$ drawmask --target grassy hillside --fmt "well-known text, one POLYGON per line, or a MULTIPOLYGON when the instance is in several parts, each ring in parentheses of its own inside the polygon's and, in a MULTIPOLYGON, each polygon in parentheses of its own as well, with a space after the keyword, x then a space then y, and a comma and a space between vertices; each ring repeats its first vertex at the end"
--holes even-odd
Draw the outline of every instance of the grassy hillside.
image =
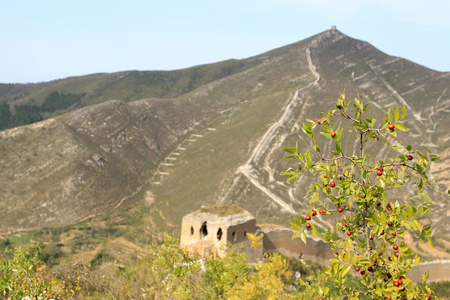
MULTIPOLYGON (((93 228, 104 225, 105 213, 117 223, 116 230, 139 242, 148 241, 143 237, 160 238, 163 231, 178 235, 182 216, 204 204, 235 203, 252 213, 262 223, 289 224, 292 215, 305 212, 304 190, 312 181, 306 176, 296 184, 287 184, 279 174, 289 166, 281 149, 294 146, 297 141, 302 149, 308 145, 301 132, 301 122, 308 118, 319 118, 319 112, 329 109, 343 90, 352 98, 359 90, 368 101, 373 101, 373 115, 378 119, 391 106, 408 106, 408 119, 406 123, 412 130, 401 138, 408 144, 430 147, 433 152, 444 153, 446 159, 434 169, 440 183, 439 190, 444 191, 450 178, 447 169, 449 141, 446 136, 450 98, 447 88, 450 83, 449 73, 435 72, 402 59, 386 55, 365 42, 352 39, 339 32, 327 31, 308 39, 245 60, 233 60, 176 71, 126 72, 90 75, 34 85, 0 85, 1 98, 7 100, 12 116, 16 105, 44 106, 49 95, 84 95, 65 108, 41 114, 45 121, 0 132, 0 172, 2 179, 0 186, 0 231, 4 232, 46 227, 59 227, 90 220, 93 228)), ((437 225, 439 255, 446 256, 449 248, 448 216, 440 213, 428 221, 437 225)), ((448 209, 448 195, 439 192, 435 195, 436 204, 448 209)), ((391 153, 385 148, 374 148, 369 151, 375 160, 391 153)), ((342 146, 349 152, 357 148, 354 139, 347 139, 342 146)), ((408 195, 407 191, 392 196, 403 200, 408 195)), ((318 218, 320 226, 327 226, 326 221, 318 218)), ((332 145, 326 144, 323 150, 329 149, 332 145)))

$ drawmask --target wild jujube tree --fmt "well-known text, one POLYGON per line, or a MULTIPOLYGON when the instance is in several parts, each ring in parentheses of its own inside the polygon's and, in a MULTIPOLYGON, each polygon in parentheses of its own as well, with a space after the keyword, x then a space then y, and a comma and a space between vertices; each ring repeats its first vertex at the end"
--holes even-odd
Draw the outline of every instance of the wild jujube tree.
MULTIPOLYGON (((428 274, 424 275, 423 283, 415 286, 408 277, 407 273, 413 266, 419 263, 420 257, 414 253, 403 239, 408 230, 423 241, 428 240, 431 246, 431 226, 422 226, 419 219, 428 212, 431 199, 425 192, 424 187, 433 185, 427 174, 431 163, 439 158, 436 155, 420 151, 397 140, 399 131, 407 132, 407 127, 399 121, 406 117, 406 107, 389 109, 380 125, 367 109, 370 103, 364 104, 360 94, 352 101, 347 101, 344 93, 339 98, 334 109, 321 114, 319 119, 303 121, 303 131, 313 142, 313 151, 300 152, 298 147, 283 149, 290 154, 285 158, 298 160, 298 165, 281 174, 290 176, 287 181, 298 180, 301 174, 308 172, 319 177, 307 190, 305 198, 309 200, 309 215, 296 217, 291 224, 295 231, 295 236, 299 236, 306 244, 306 236, 311 233, 322 237, 336 252, 330 266, 324 268, 324 274, 340 291, 339 299, 438 299, 426 284, 428 274), (367 153, 367 145, 378 147, 373 143, 384 143, 400 155, 390 158, 376 159, 367 153), (349 122, 349 137, 357 139, 358 151, 354 153, 343 147, 344 133, 343 122, 349 122), (318 214, 324 217, 337 214, 332 228, 318 231, 314 222, 318 214), (391 199, 394 189, 407 187, 417 192, 415 196, 397 200, 391 199), (332 145, 330 153, 323 153, 319 147, 318 134, 322 135, 331 140, 332 145), (350 270, 358 279, 358 289, 345 284, 350 270)), ((329 287, 319 287, 315 289, 302 281, 312 295, 319 295, 318 299, 331 299, 329 287)))

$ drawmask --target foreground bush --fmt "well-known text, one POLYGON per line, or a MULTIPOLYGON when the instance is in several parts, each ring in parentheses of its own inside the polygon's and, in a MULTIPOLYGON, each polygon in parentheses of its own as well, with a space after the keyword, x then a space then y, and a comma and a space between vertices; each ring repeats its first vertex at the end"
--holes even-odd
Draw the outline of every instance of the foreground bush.
MULTIPOLYGON (((317 176, 317 181, 308 189, 306 199, 310 200, 308 214, 295 219, 292 225, 298 235, 306 244, 306 235, 311 234, 321 236, 336 252, 335 258, 331 259, 331 266, 325 268, 324 275, 334 288, 339 290, 341 294, 339 299, 434 299, 438 298, 426 283, 429 274, 425 274, 423 282, 415 286, 408 277, 408 272, 414 265, 418 265, 420 257, 410 250, 410 246, 402 238, 408 230, 423 241, 428 240, 431 246, 432 229, 430 225, 423 227, 419 220, 430 210, 428 206, 432 204, 431 199, 426 193, 425 187, 432 187, 433 180, 427 177, 431 162, 439 158, 434 154, 416 149, 397 140, 399 133, 409 131, 400 121, 406 117, 406 108, 389 110, 383 120, 377 124, 368 109, 370 103, 364 104, 361 95, 351 101, 346 101, 344 93, 338 100, 334 109, 323 113, 316 120, 307 120, 303 124, 303 131, 312 141, 312 150, 299 151, 298 147, 283 149, 290 154, 287 158, 296 160, 296 166, 283 173, 289 176, 288 181, 296 180, 306 171, 317 176), (321 234, 315 226, 316 220, 319 216, 323 219, 335 214, 334 226, 321 234), (381 149, 388 146, 396 156, 374 159, 369 154, 370 149, 381 149), (416 190, 416 196, 392 200, 393 189, 403 188, 402 192, 416 190), (319 137, 328 139, 331 144, 330 153, 323 153, 319 137), (346 285, 347 275, 352 271, 357 277, 357 286, 346 285), (344 138, 347 134, 350 147, 344 148, 344 138), (353 148, 356 140, 357 151, 353 148), (344 127, 349 130, 344 135, 344 127)), ((322 286, 303 284, 310 290, 309 294, 317 299, 331 299, 330 288, 322 286)))

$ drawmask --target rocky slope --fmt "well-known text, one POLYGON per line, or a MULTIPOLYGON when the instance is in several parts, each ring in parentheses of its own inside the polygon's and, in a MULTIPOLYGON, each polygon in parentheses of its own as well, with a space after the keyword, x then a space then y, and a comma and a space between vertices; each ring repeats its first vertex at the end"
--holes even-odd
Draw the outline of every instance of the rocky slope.
MULTIPOLYGON (((305 176, 296 184, 287 184, 279 174, 289 166, 281 149, 294 146, 298 140, 300 147, 307 147, 309 142, 299 130, 304 119, 318 117, 320 111, 329 109, 343 90, 352 98, 359 90, 367 100, 373 102, 373 115, 379 120, 382 112, 395 105, 407 107, 409 132, 401 136, 405 143, 427 148, 445 157, 433 169, 440 191, 445 192, 450 180, 447 171, 449 141, 447 131, 450 126, 448 116, 450 101, 450 73, 430 70, 406 60, 384 54, 366 42, 353 39, 337 31, 327 31, 311 38, 251 58, 184 70, 155 75, 132 72, 127 81, 123 81, 128 73, 102 74, 58 81, 58 86, 66 92, 86 93, 86 104, 103 102, 37 123, 0 132, 0 207, 0 232, 71 224, 115 208, 131 201, 139 201, 147 191, 153 194, 152 218, 169 227, 179 228, 183 215, 198 208, 203 204, 236 203, 254 215, 259 222, 288 224, 292 216, 304 212, 307 204, 303 199, 304 189, 312 180, 305 176), (163 86, 154 82, 165 82, 165 93, 154 92, 163 86), (93 79, 97 76, 102 78, 100 84, 93 79), (132 102, 136 97, 147 98, 132 102)), ((438 235, 449 238, 448 217, 448 194, 435 193, 436 205, 446 213, 433 215, 430 221, 436 224, 438 235)), ((52 91, 52 83, 28 90, 29 94, 16 101, 26 101, 33 95, 44 95, 52 91)), ((369 151, 374 157, 381 158, 390 153, 385 147, 369 151)), ((355 149, 354 141, 347 139, 344 144, 345 149, 355 149)), ((6 96, 12 97, 17 88, 8 91, 6 96)), ((407 193, 392 195, 403 199, 407 193)), ((322 226, 328 226, 323 219, 322 226)))

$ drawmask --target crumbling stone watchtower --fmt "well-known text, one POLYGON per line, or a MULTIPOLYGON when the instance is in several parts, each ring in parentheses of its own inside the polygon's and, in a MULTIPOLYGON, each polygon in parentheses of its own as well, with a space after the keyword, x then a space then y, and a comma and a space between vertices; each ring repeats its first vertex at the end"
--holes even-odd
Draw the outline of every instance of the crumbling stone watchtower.
POLYGON ((181 246, 187 246, 190 251, 205 256, 224 257, 227 245, 240 246, 235 248, 239 251, 240 250, 247 252, 251 256, 262 256, 262 247, 254 253, 250 247, 251 243, 246 236, 250 233, 254 234, 256 231, 256 220, 250 213, 236 205, 220 205, 218 206, 204 207, 183 217, 180 242, 181 246))

